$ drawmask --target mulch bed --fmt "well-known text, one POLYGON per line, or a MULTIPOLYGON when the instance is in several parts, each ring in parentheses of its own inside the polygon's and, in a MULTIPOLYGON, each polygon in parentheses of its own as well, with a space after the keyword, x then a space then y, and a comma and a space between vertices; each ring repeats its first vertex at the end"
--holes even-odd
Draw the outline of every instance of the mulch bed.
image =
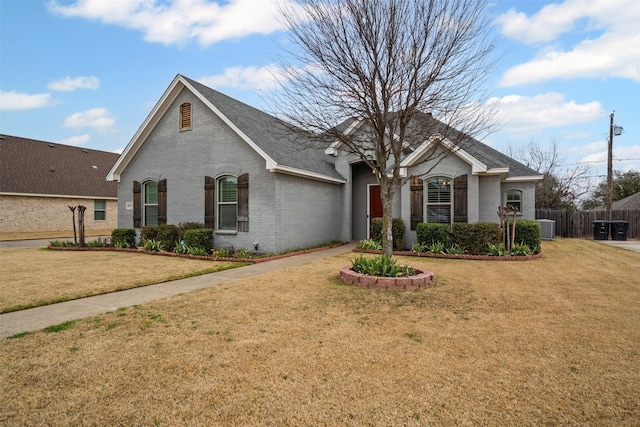
MULTIPOLYGON (((460 255, 448 254, 418 253, 410 251, 394 251, 392 254, 400 256, 422 257, 452 259, 477 260, 502 261, 525 261, 538 259, 542 258, 542 252, 536 254, 524 256, 501 256, 481 255, 459 254, 460 255)), ((382 251, 371 250, 355 248, 353 251, 355 252, 375 254, 382 254, 382 251)))

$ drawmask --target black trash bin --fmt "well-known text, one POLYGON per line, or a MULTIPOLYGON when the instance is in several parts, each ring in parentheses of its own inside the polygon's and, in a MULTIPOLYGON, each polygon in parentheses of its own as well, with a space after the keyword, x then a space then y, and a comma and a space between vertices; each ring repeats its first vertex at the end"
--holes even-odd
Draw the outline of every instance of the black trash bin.
POLYGON ((593 240, 607 240, 609 233, 609 221, 599 220, 593 222, 593 240))
POLYGON ((628 221, 610 221, 611 235, 611 240, 617 240, 626 241, 628 232, 628 221))

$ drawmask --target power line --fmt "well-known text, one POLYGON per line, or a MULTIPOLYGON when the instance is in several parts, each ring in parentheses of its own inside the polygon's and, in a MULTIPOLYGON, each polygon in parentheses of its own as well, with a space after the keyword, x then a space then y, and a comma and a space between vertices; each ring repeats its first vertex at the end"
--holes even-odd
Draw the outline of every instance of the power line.
MULTIPOLYGON (((558 167, 563 166, 571 166, 575 165, 604 163, 608 161, 605 159, 606 160, 592 161, 587 161, 557 165, 558 167)), ((640 160, 640 158, 625 158, 621 159, 613 159, 613 161, 621 162, 624 161, 631 161, 640 160)))

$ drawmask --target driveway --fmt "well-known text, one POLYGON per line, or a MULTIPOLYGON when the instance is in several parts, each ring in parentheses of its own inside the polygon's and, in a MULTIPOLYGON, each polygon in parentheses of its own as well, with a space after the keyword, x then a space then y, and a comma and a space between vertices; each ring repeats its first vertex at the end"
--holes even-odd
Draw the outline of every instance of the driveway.
POLYGON ((621 248, 640 253, 640 240, 629 240, 625 241, 615 240, 597 240, 597 242, 604 244, 621 248))

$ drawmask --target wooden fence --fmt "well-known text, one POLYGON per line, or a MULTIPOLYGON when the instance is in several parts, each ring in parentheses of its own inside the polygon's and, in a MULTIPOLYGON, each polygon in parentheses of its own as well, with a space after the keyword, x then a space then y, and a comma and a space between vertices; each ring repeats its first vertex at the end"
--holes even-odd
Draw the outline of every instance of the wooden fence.
POLYGON ((583 238, 593 238, 593 222, 601 220, 608 221, 628 221, 628 226, 627 239, 640 239, 640 210, 614 210, 610 212, 604 211, 576 211, 558 210, 538 209, 536 212, 536 219, 549 219, 555 221, 556 237, 583 238))

